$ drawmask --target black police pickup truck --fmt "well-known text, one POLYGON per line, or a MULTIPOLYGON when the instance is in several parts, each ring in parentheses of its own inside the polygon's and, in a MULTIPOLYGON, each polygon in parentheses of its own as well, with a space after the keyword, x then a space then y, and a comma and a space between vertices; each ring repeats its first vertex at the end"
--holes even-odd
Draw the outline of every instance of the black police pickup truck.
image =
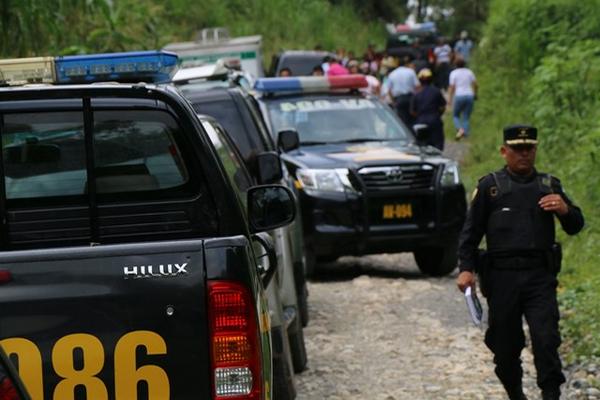
POLYGON ((465 190, 460 180, 457 163, 444 157, 436 148, 420 145, 411 131, 403 125, 390 108, 377 99, 364 94, 359 90, 367 85, 363 75, 349 75, 336 77, 261 78, 255 84, 261 109, 279 146, 287 152, 283 157, 299 188, 306 243, 311 255, 322 260, 331 260, 343 255, 412 251, 419 267, 424 273, 435 275, 447 274, 455 268, 458 235, 466 214, 465 190))
MULTIPOLYGON (((295 209, 293 196, 287 188, 275 185, 256 186, 238 190, 235 167, 223 164, 192 107, 174 87, 139 84, 41 85, 0 88, 0 136, 2 141, 0 187, 0 345, 17 362, 20 375, 33 399, 228 399, 263 400, 272 398, 270 319, 264 287, 274 266, 265 271, 258 266, 252 239, 269 246, 260 233, 291 222, 295 209)), ((67 67, 71 77, 85 70, 105 71, 114 68, 109 61, 96 60, 96 64, 67 67)), ((143 70, 162 65, 162 60, 142 61, 143 70)), ((128 72, 136 62, 127 60, 117 68, 128 72)), ((59 76, 58 60, 51 73, 59 76)))

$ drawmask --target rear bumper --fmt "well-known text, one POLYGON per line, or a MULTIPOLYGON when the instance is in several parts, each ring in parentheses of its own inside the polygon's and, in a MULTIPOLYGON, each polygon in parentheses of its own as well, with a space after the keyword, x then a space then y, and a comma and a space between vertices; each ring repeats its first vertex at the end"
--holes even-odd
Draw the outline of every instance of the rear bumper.
POLYGON ((401 252, 412 251, 420 247, 441 247, 456 242, 463 225, 466 213, 466 200, 464 186, 458 185, 452 187, 418 191, 389 193, 377 196, 361 195, 347 195, 343 193, 309 195, 305 192, 301 193, 301 199, 305 238, 317 256, 333 257, 345 255, 358 255, 389 252, 401 252), (382 220, 383 207, 388 204, 410 204, 414 212, 414 218, 382 220))

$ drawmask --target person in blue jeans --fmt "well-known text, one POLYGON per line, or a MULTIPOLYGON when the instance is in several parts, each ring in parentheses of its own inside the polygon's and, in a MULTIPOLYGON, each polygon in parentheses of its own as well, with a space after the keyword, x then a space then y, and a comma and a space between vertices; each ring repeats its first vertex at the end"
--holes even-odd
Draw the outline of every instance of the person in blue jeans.
POLYGON ((477 93, 477 82, 474 74, 466 65, 464 59, 457 57, 455 64, 456 68, 451 73, 449 79, 449 104, 452 104, 453 110, 453 118, 454 124, 457 130, 456 139, 459 140, 470 135, 470 118, 477 93))

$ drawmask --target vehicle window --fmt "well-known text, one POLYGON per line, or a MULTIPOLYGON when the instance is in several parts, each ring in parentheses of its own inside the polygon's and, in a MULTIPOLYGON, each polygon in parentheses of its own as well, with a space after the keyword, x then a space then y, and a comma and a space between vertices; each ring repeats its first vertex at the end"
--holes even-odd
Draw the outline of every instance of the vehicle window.
POLYGON ((267 151, 275 146, 270 136, 264 120, 259 110, 259 107, 255 99, 249 96, 244 99, 247 105, 248 110, 249 110, 255 125, 260 134, 263 146, 259 150, 259 152, 263 151, 267 151))
POLYGON ((249 132, 248 129, 253 129, 253 127, 248 127, 244 126, 244 121, 240 112, 233 101, 227 100, 219 101, 195 103, 194 108, 198 113, 208 115, 216 119, 221 126, 225 129, 235 144, 245 162, 251 162, 254 155, 265 150, 264 145, 257 136, 256 133, 249 132))
POLYGON ((35 113, 5 114, 2 135, 2 156, 7 200, 16 199, 79 195, 84 194, 87 180, 83 126, 83 117, 81 112, 39 112, 35 113))
POLYGON ((278 66, 277 71, 278 72, 285 68, 289 68, 294 76, 306 76, 311 75, 314 67, 323 63, 323 56, 318 55, 305 55, 303 56, 288 56, 283 58, 278 66))
POLYGON ((221 160, 228 175, 238 192, 238 196, 244 205, 245 210, 247 205, 246 196, 246 192, 252 184, 250 177, 243 163, 235 149, 227 140, 227 136, 222 130, 220 126, 212 124, 210 121, 202 121, 203 126, 207 132, 213 145, 217 151, 218 156, 221 160))
POLYGON ((101 111, 94 113, 94 151, 96 170, 96 185, 98 193, 110 193, 148 191, 173 188, 185 184, 189 178, 174 138, 179 126, 167 113, 152 111, 101 111))
POLYGON ((401 123, 390 109, 377 101, 363 98, 313 98, 284 99, 273 101, 268 104, 269 117, 275 132, 285 129, 293 128, 298 131, 301 143, 316 142, 323 143, 369 140, 409 140, 411 135, 406 126, 401 123))

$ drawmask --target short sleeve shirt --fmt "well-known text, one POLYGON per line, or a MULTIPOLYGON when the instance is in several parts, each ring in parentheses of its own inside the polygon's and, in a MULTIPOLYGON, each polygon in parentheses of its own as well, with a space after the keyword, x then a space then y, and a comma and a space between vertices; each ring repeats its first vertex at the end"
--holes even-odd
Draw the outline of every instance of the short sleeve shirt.
POLYGON ((414 70, 410 68, 401 66, 397 68, 391 72, 388 78, 388 86, 391 93, 392 97, 396 97, 401 95, 412 94, 420 83, 414 70))
POLYGON ((455 87, 455 96, 473 96, 474 94, 472 85, 476 80, 474 73, 470 69, 466 68, 459 68, 454 70, 450 73, 449 80, 449 84, 455 87))
POLYGON ((451 55, 452 49, 448 44, 443 45, 435 47, 434 49, 434 53, 436 57, 436 62, 437 64, 444 63, 449 63, 451 55))

